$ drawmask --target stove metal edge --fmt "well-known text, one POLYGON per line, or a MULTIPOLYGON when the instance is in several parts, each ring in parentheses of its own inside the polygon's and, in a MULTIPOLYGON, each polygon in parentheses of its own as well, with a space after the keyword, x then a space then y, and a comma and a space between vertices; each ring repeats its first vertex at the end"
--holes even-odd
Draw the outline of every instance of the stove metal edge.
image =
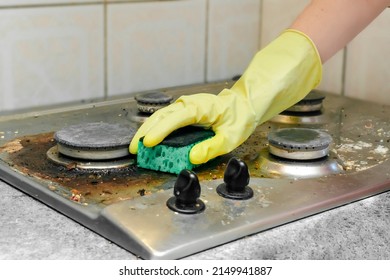
POLYGON ((115 227, 125 232, 124 236, 131 236, 125 240, 119 240, 122 246, 145 259, 178 259, 240 238, 340 206, 365 198, 390 190, 389 160, 382 164, 372 168, 368 171, 345 175, 333 175, 325 178, 293 180, 285 179, 266 179, 252 178, 250 184, 255 193, 254 198, 246 201, 240 201, 228 200, 219 196, 215 190, 221 180, 202 182, 202 199, 206 205, 206 210, 199 214, 191 215, 179 214, 170 210, 160 201, 165 201, 173 195, 171 190, 143 197, 136 200, 122 202, 105 208, 102 213, 103 220, 115 227), (387 174, 385 181, 378 179, 380 174, 387 174), (135 242, 137 249, 129 245, 135 242))
POLYGON ((73 202, 66 198, 58 199, 58 195, 16 172, 6 172, 7 167, 0 163, 0 175, 3 180, 101 235, 105 237, 143 259, 178 259, 213 247, 293 221, 390 190, 390 161, 386 161, 381 164, 364 171, 348 174, 332 175, 324 178, 306 179, 280 179, 252 178, 250 184, 255 194, 252 199, 240 201, 231 200, 220 197, 215 190, 222 180, 201 181, 202 192, 201 199, 206 203, 206 209, 203 213, 193 215, 179 214, 170 210, 164 203, 173 195, 172 190, 168 190, 107 206, 103 208, 90 206, 86 207, 73 202), (386 180, 383 180, 383 174, 386 174, 386 180))

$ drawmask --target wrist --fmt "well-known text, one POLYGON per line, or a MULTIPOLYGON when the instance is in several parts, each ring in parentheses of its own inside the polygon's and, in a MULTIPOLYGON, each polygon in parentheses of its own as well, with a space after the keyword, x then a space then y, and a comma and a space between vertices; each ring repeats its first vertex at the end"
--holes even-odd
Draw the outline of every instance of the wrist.
POLYGON ((231 90, 245 99, 256 115, 256 124, 261 124, 294 104, 306 96, 313 88, 317 87, 321 80, 322 74, 322 65, 320 57, 316 48, 311 39, 302 32, 292 29, 288 29, 268 45, 257 53, 240 79, 232 86, 231 90))

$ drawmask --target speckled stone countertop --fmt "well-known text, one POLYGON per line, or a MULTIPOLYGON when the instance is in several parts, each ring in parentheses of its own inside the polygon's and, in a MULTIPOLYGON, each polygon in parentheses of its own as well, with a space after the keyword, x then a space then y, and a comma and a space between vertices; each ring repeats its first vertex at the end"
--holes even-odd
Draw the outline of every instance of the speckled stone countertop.
MULTIPOLYGON (((316 260, 322 259, 329 260, 335 259, 348 260, 390 259, 390 191, 381 194, 287 224, 198 253, 184 259, 200 259, 204 260, 219 259, 255 259, 316 260)), ((30 259, 47 260, 51 259, 68 260, 78 259, 93 260, 109 259, 116 260, 125 260, 137 259, 134 255, 42 203, 1 181, 0 182, 0 260, 30 259)))

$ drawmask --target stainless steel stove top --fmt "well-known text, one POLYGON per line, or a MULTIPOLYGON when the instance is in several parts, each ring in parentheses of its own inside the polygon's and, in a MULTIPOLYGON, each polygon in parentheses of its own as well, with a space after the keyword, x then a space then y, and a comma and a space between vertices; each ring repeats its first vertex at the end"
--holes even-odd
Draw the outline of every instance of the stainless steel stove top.
MULTIPOLYGON (((390 190, 389 157, 390 128, 387 120, 390 107, 338 96, 327 93, 321 111, 308 116, 295 113, 291 115, 283 114, 260 126, 247 142, 230 154, 217 159, 196 170, 201 186, 201 198, 207 207, 203 212, 191 215, 175 213, 166 206, 167 200, 172 197, 176 175, 136 169, 134 156, 127 159, 131 164, 119 170, 81 171, 71 162, 67 165, 57 166, 46 158, 46 151, 54 146, 53 134, 65 126, 86 123, 102 122, 128 125, 137 128, 144 116, 138 116, 136 103, 133 98, 119 99, 83 105, 0 117, 0 175, 1 179, 45 203, 116 243, 136 255, 146 259, 171 259, 180 258, 224 243, 385 191, 390 190), (268 155, 267 135, 271 130, 298 127, 320 129, 331 135, 333 140, 327 161, 286 162, 268 155), (222 182, 226 164, 231 157, 240 158, 247 163, 251 177, 249 184, 255 195, 248 200, 231 200, 218 195, 216 189, 222 182)), ((174 97, 199 92, 217 92, 230 84, 216 83, 211 84, 169 89, 164 91, 174 97)))

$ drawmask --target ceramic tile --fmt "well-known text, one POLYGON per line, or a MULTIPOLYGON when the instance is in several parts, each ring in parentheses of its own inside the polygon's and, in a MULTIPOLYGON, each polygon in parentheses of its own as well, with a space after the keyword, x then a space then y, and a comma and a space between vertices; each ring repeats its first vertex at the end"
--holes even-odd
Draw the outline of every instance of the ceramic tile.
POLYGON ((265 46, 278 36, 284 30, 289 27, 299 14, 310 1, 311 0, 296 0, 292 1, 278 0, 263 0, 262 15, 261 45, 263 47, 265 46))
MULTIPOLYGON (((310 0, 297 0, 293 1, 277 0, 263 0, 262 19, 261 42, 261 46, 264 47, 279 35, 284 30, 289 27, 306 5, 310 3, 310 0)), ((323 76, 322 81, 318 88, 327 91, 340 94, 342 91, 343 58, 344 52, 340 51, 323 65, 323 76)))
POLYGON ((74 7, 27 9, 10 9, 0 10, 0 103, 1 109, 6 110, 67 102, 104 96, 103 45, 103 8, 98 6, 78 6, 74 7))
POLYGON ((108 33, 107 37, 108 53, 108 95, 115 95, 182 85, 204 82, 205 56, 205 22, 206 0, 192 0, 190 1, 167 1, 114 4, 108 6, 108 33))
POLYGON ((343 94, 343 70, 344 54, 344 50, 342 50, 337 53, 331 58, 323 65, 323 76, 320 84, 318 87, 318 89, 326 91, 337 94, 343 94))
POLYGON ((346 73, 346 78, 345 87, 347 96, 355 97, 361 99, 368 100, 390 105, 390 85, 389 81, 390 77, 389 57, 390 53, 390 35, 389 31, 390 21, 390 9, 387 9, 368 27, 355 38, 348 46, 347 52, 346 73))
POLYGON ((245 0, 241 1, 229 0, 209 0, 208 25, 207 70, 207 81, 215 81, 229 79, 237 75, 241 75, 259 48, 260 20, 261 0, 245 0))
MULTIPOLYGON (((6 6, 15 6, 24 5, 22 6, 29 5, 41 5, 62 4, 70 4, 70 1, 62 0, 0 0, 0 8, 6 6)), ((71 1, 71 4, 95 3, 100 2, 104 3, 104 0, 98 1, 100 0, 74 0, 76 1, 71 1)))
MULTIPOLYGON (((105 2, 109 3, 126 2, 154 2, 171 1, 178 1, 176 0, 105 0, 105 2)), ((182 1, 184 0, 180 0, 182 1)))

